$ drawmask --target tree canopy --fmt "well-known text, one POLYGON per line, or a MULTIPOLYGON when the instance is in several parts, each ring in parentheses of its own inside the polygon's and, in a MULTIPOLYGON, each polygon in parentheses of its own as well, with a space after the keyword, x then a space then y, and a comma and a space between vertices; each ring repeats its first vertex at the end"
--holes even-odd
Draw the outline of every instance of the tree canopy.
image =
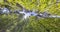
MULTIPOLYGON (((4 31, 4 32, 60 32, 60 19, 59 18, 37 18, 37 17, 32 16, 29 18, 28 19, 25 19, 23 20, 23 17, 22 17, 23 15, 17 15, 12 13, 11 15, 5 15, 4 13, 3 15, 0 15, 0 32, 3 32, 4 31)), ((25 9, 27 9, 27 10, 33 10, 34 9, 35 11, 38 10, 39 12, 38 13, 46 11, 46 10, 49 11, 51 14, 57 14, 57 15, 60 15, 60 3, 59 0, 57 1, 57 0, 0 0, 0 7, 6 7, 13 11, 19 9, 22 10, 22 7, 24 7, 25 9), (21 7, 21 6, 23 6, 21 7)))

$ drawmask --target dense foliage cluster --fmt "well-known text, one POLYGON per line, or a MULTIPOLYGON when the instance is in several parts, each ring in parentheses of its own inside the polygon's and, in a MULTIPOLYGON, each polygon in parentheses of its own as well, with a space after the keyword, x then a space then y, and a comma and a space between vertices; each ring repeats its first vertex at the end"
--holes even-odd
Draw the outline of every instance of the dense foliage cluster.
MULTIPOLYGON (((17 15, 12 13, 11 15, 4 15, 6 14, 0 15, 0 32, 60 32, 60 19, 58 18, 39 18, 32 16, 30 18, 26 19, 24 19, 24 21, 22 16, 24 15, 17 15)), ((18 9, 22 10, 22 6, 21 8, 22 5, 25 9, 29 10, 33 10, 34 8, 35 12, 37 9, 39 12, 37 13, 43 12, 47 10, 48 11, 52 14, 55 14, 60 15, 60 2, 57 2, 60 0, 56 1, 58 0, 0 0, 0 7, 6 7, 11 10, 14 11, 14 10, 18 10, 18 9)))

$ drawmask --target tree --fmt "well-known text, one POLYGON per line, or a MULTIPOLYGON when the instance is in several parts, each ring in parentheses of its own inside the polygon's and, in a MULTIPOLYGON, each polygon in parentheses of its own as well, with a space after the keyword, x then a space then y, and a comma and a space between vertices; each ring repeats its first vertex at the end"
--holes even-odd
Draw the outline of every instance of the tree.
MULTIPOLYGON (((8 14, 8 15, 3 14, 3 15, 0 15, 0 32, 3 32, 4 31, 4 32, 60 32, 60 19, 59 18, 37 18, 37 17, 31 16, 30 18, 24 20, 22 19, 23 17, 22 17, 23 15, 16 15, 16 14, 13 14, 13 13, 10 15, 8 14)), ((39 14, 40 12, 44 12, 46 10, 50 12, 51 14, 57 14, 57 15, 60 15, 59 8, 60 8, 60 5, 59 5, 60 3, 57 3, 56 0, 38 0, 38 1, 37 0, 2 0, 0 1, 0 7, 6 7, 9 8, 10 10, 14 11, 14 10, 18 10, 19 9, 22 10, 22 7, 21 6, 22 6, 28 10, 33 10, 34 8, 35 10, 39 10, 39 14), (22 5, 20 6, 20 5, 22 5)))

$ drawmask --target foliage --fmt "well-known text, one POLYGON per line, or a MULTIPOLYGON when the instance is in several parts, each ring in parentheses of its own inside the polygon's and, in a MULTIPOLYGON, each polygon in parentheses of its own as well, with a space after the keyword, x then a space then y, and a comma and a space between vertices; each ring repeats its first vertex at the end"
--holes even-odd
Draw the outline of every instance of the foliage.
MULTIPOLYGON (((23 21, 22 17, 23 19, 22 15, 18 15, 17 17, 17 15, 12 13, 11 15, 0 15, 0 32, 6 31, 7 32, 60 32, 60 19, 58 18, 38 18, 33 16, 28 19, 25 20, 25 18, 23 21)), ((0 0, 0 7, 4 7, 8 6, 6 7, 13 11, 14 10, 21 9, 22 11, 22 7, 21 7, 22 5, 25 9, 29 10, 33 10, 34 9, 40 11, 37 13, 42 12, 43 12, 47 10, 48 11, 52 14, 55 14, 60 15, 60 3, 57 3, 56 0, 0 0)))

